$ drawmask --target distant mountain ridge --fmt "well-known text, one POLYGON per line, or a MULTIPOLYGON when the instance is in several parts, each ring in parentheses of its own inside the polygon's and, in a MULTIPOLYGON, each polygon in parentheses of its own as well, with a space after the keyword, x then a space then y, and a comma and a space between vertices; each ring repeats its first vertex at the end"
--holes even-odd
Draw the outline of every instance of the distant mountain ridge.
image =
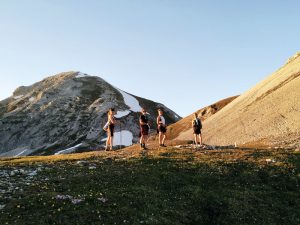
MULTIPOLYGON (((194 113, 188 116, 169 126, 167 132, 169 137, 173 138, 178 139, 178 135, 179 137, 182 132, 187 132, 191 133, 191 123, 194 118, 194 113)), ((201 119, 202 123, 207 119, 212 116, 216 113, 218 112, 228 104, 238 97, 239 96, 234 96, 219 101, 211 105, 204 107, 201 109, 196 111, 196 112, 201 119)), ((192 137, 192 135, 190 135, 190 140, 192 137)))
POLYGON ((16 89, 12 96, 0 102, 0 156, 46 155, 66 153, 83 150, 91 150, 102 148, 105 141, 106 134, 102 129, 107 119, 106 111, 113 106, 117 112, 116 116, 120 122, 116 125, 115 145, 130 145, 137 141, 139 131, 138 120, 141 107, 147 108, 151 116, 151 121, 155 121, 157 108, 164 108, 166 117, 168 123, 172 123, 179 120, 180 116, 160 103, 158 103, 132 95, 116 88, 99 77, 89 75, 79 72, 67 72, 46 78, 41 81, 29 86, 22 86, 16 89))

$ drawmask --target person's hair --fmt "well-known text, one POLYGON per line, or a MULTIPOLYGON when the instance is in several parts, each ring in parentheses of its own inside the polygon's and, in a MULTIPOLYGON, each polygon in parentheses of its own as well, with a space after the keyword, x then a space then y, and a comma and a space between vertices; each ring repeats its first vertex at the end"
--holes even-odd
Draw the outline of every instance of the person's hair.
POLYGON ((198 117, 198 113, 194 113, 194 116, 198 117))
POLYGON ((108 117, 112 115, 112 112, 114 112, 114 108, 110 108, 108 112, 108 117))

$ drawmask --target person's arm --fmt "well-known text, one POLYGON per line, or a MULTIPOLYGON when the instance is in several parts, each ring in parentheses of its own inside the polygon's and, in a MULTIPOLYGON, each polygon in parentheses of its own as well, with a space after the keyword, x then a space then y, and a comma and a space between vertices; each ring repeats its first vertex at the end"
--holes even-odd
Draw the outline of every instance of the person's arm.
POLYGON ((199 119, 199 124, 201 130, 202 128, 202 122, 200 118, 199 119))
POLYGON ((157 125, 160 125, 160 117, 158 115, 157 120, 157 125))
POLYGON ((107 130, 109 126, 109 122, 108 120, 103 128, 103 130, 107 131, 107 130))
POLYGON ((109 120, 111 124, 115 124, 116 122, 115 118, 114 117, 110 117, 110 120, 109 120))
POLYGON ((147 125, 147 123, 143 122, 142 118, 140 116, 140 121, 139 119, 140 125, 147 125))

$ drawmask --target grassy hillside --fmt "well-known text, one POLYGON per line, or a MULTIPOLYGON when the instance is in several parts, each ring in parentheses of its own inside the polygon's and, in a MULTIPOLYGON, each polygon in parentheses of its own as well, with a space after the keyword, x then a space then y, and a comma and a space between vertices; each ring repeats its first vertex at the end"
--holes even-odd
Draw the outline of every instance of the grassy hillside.
MULTIPOLYGON (((177 138, 182 132, 191 131, 190 136, 191 140, 193 137, 192 132, 191 123, 194 118, 194 114, 192 114, 188 116, 169 126, 168 127, 167 132, 167 136, 173 138, 177 138)), ((234 96, 219 101, 209 106, 203 108, 197 111, 196 111, 201 118, 202 122, 204 121, 211 116, 218 112, 228 104, 238 97, 239 96, 234 96)))
POLYGON ((85 224, 210 224, 228 224, 232 225, 253 224, 281 224, 298 225, 300 221, 300 195, 299 191, 300 171, 300 154, 298 150, 270 149, 231 149, 217 148, 213 150, 199 151, 183 148, 171 148, 160 150, 151 150, 145 155, 141 155, 139 150, 131 148, 115 152, 98 152, 58 156, 13 158, 1 159, 0 164, 0 218, 1 224, 44 224, 85 224))

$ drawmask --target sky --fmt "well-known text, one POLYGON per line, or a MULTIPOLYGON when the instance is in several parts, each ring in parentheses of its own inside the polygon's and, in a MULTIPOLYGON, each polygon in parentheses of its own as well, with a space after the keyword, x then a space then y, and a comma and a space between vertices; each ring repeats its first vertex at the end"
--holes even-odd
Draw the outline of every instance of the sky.
POLYGON ((300 32, 300 1, 296 0, 225 0, 102 0, 0 0, 0 100, 9 97, 18 86, 32 84, 46 77, 67 71, 77 71, 101 77, 115 86, 132 94, 162 103, 183 117, 203 107, 230 96, 241 94, 278 69, 293 55, 300 50, 299 42, 300 32))

